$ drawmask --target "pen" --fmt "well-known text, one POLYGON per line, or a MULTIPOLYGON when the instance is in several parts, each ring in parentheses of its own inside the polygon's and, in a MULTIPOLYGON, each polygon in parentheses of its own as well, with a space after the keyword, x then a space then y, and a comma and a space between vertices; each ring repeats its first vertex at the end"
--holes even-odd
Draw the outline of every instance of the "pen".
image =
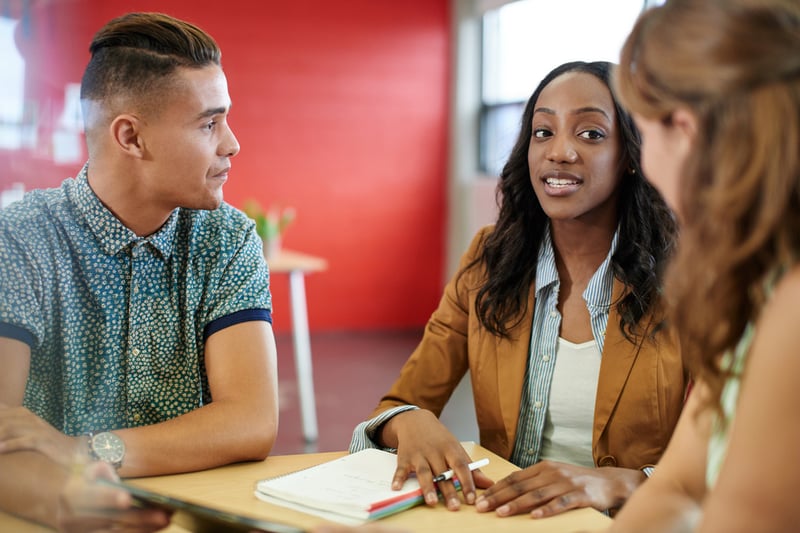
MULTIPOLYGON (((450 469, 438 475, 433 478, 433 482, 436 483, 443 481, 452 479, 454 472, 452 469, 450 469)), ((481 467, 486 466, 489 462, 489 458, 484 458, 477 461, 473 462, 468 465, 469 470, 473 471, 481 467)))

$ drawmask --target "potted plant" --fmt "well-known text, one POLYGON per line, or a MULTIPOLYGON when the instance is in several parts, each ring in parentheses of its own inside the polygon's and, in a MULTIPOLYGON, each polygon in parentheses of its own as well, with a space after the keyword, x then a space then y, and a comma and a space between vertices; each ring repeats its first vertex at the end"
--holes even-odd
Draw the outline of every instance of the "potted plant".
POLYGON ((252 199, 245 203, 243 210, 247 216, 254 220, 256 232, 262 240, 265 257, 269 258, 274 256, 280 249, 283 235, 288 226, 295 220, 295 211, 293 207, 279 207, 275 205, 265 210, 260 203, 252 199))

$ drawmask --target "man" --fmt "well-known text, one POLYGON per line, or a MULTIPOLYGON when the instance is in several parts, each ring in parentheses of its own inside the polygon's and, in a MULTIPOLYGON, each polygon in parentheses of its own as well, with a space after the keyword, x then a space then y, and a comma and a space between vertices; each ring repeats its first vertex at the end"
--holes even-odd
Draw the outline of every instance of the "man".
MULTIPOLYGON (((113 465, 122 477, 185 472, 268 456, 278 427, 276 360, 268 271, 251 220, 222 201, 222 188, 240 145, 226 122, 231 104, 215 40, 195 26, 161 14, 134 13, 112 20, 96 34, 90 47, 91 58, 82 79, 81 94, 89 161, 75 179, 67 179, 60 188, 28 193, 24 200, 0 212, 0 407, 0 508, 53 526, 69 528, 81 496, 95 505, 104 498, 85 496, 98 488, 76 486, 69 474, 84 456, 113 465)), ((126 508, 129 502, 125 494, 105 492, 114 507, 126 508)), ((94 475, 108 467, 91 465, 94 475)), ((109 526, 95 522, 83 529, 109 526)))

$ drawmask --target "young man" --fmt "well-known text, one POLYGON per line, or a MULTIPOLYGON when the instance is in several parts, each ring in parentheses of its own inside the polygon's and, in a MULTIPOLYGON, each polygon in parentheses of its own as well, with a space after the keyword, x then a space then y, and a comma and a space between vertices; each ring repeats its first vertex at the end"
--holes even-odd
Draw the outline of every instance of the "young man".
MULTIPOLYGON (((222 189, 240 145, 226 122, 231 104, 216 42, 196 26, 161 14, 132 13, 111 21, 94 36, 81 88, 89 160, 76 178, 66 180, 59 189, 30 192, 22 201, 0 212, 0 409, 0 508, 57 527, 73 528, 81 498, 99 504, 103 494, 87 497, 96 487, 76 485, 69 475, 84 456, 113 465, 122 477, 193 471, 239 461, 264 459, 273 445, 278 425, 276 361, 268 272, 252 222, 223 201, 222 189)), ((127 507, 125 494, 106 494, 117 507, 127 507)), ((110 526, 96 520, 78 530, 110 526)), ((107 467, 90 466, 94 473, 107 467)))

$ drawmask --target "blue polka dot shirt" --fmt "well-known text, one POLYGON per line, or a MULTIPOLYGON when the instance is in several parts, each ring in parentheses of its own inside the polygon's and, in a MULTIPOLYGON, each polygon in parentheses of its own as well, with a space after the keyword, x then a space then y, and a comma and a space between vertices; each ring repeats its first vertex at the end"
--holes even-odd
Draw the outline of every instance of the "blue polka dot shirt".
POLYGON ((0 210, 0 335, 23 341, 31 347, 31 364, 23 405, 68 435, 153 424, 173 418, 212 401, 204 366, 204 347, 207 337, 225 327, 245 321, 272 320, 268 270, 252 220, 226 203, 214 211, 176 209, 159 231, 147 237, 138 237, 107 210, 89 187, 85 167, 75 179, 68 179, 57 189, 30 191, 21 201, 0 210))

